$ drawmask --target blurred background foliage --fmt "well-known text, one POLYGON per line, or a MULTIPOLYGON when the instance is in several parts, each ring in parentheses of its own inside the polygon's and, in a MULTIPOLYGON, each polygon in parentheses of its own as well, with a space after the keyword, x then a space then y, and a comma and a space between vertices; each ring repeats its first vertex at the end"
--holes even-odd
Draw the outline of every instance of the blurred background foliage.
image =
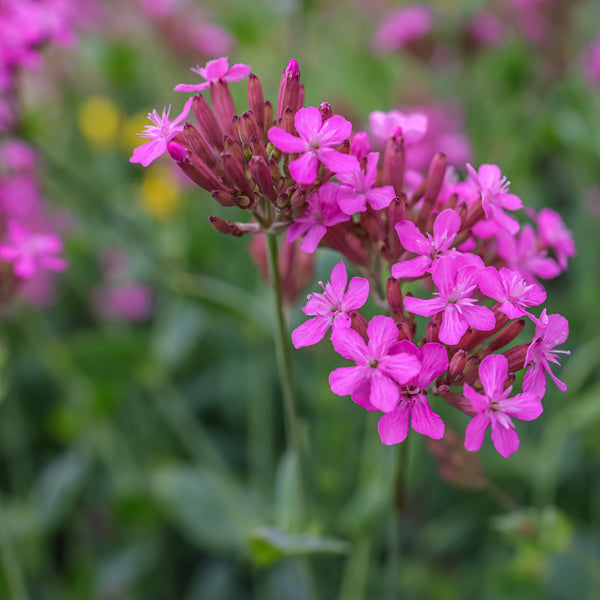
MULTIPOLYGON (((511 29, 497 46, 461 53, 460 22, 494 3, 475 0, 429 2, 443 26, 437 54, 423 58, 409 52, 377 55, 369 42, 388 6, 382 2, 235 0, 195 3, 189 0, 171 23, 171 36, 133 2, 104 2, 102 25, 83 32, 75 49, 48 49, 43 70, 25 74, 20 82, 24 137, 42 154, 44 191, 55 208, 70 215, 66 251, 69 269, 55 279, 55 302, 42 310, 18 302, 4 315, 0 352, 0 598, 189 600, 341 598, 506 599, 600 598, 600 270, 600 92, 583 77, 579 53, 598 33, 600 6, 592 1, 570 2, 559 40, 536 46, 511 29), (192 81, 188 68, 212 57, 177 42, 177 25, 197 16, 196 9, 231 33, 230 61, 250 64, 263 83, 266 97, 275 100, 280 73, 292 56, 299 61, 308 105, 326 101, 353 121, 356 130, 366 127, 369 112, 408 105, 453 103, 461 109, 474 163, 497 162, 527 206, 558 209, 575 238, 578 252, 567 273, 548 283, 548 311, 564 314, 570 322, 569 356, 559 375, 570 387, 564 395, 549 385, 543 417, 520 428, 521 449, 506 461, 487 443, 475 459, 450 446, 436 459, 424 438, 413 433, 403 448, 381 446, 372 415, 330 392, 326 375, 340 363, 326 345, 293 353, 309 476, 308 507, 297 508, 293 457, 286 453, 272 338, 271 297, 248 253, 249 240, 224 237, 208 226, 208 215, 232 216, 207 194, 182 180, 166 158, 145 169, 127 162, 149 110, 171 104, 177 115, 185 97, 170 91, 176 83, 192 81), (152 316, 137 323, 97 315, 90 300, 103 275, 99 258, 109 249, 126 255, 129 278, 151 287, 152 316), (307 513, 305 532, 294 533, 299 509, 307 513)), ((326 279, 337 256, 324 250, 317 257, 315 280, 326 279)), ((464 431, 466 416, 438 405, 443 417, 456 431, 464 431)), ((245 84, 231 85, 239 111, 246 109, 245 84)), ((300 301, 291 313, 290 329, 301 322, 300 301)))

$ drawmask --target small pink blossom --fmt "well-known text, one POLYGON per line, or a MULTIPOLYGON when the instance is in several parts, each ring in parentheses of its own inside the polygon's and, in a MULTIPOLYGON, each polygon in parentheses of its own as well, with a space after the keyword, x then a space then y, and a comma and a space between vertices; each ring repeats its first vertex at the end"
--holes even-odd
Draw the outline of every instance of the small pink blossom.
POLYGON ((524 389, 543 396, 546 386, 545 374, 548 373, 559 389, 563 392, 567 390, 567 386, 553 374, 549 363, 559 364, 556 354, 570 354, 570 351, 558 350, 553 348, 565 342, 569 333, 568 321, 562 316, 558 314, 547 315, 546 309, 544 309, 538 321, 534 338, 527 351, 525 366, 532 365, 525 375, 523 386, 524 389))
POLYGON ((130 322, 137 322, 145 320, 152 314, 152 296, 149 288, 145 285, 138 283, 122 283, 120 284, 97 286, 92 293, 92 306, 97 315, 108 320, 120 320, 130 322))
POLYGON ((439 259, 432 272, 432 278, 439 291, 433 293, 437 298, 427 299, 408 297, 404 299, 405 309, 409 312, 429 317, 442 312, 442 321, 439 334, 439 340, 448 345, 457 345, 469 326, 475 329, 487 331, 493 329, 495 325, 494 313, 487 307, 476 305, 477 299, 471 296, 477 291, 480 267, 466 264, 462 255, 456 258, 446 256, 439 259))
POLYGON ((554 251, 561 269, 566 270, 568 259, 576 255, 575 245, 571 233, 565 226, 561 216, 554 210, 547 208, 542 208, 537 216, 538 235, 543 244, 552 248, 554 251))
POLYGON ((62 250, 63 244, 61 238, 55 234, 34 232, 15 220, 8 220, 8 241, 0 244, 0 260, 12 262, 14 273, 22 279, 31 279, 36 273, 42 269, 54 271, 64 271, 66 267, 66 260, 56 255, 62 250))
POLYGON ((377 164, 380 153, 368 153, 365 170, 360 169, 352 173, 344 174, 338 173, 337 177, 341 184, 339 192, 339 204, 342 211, 349 215, 366 211, 367 203, 376 210, 387 208, 396 195, 393 186, 375 187, 377 175, 377 164))
POLYGON ((510 233, 514 235, 519 231, 520 226, 518 221, 505 213, 503 209, 514 210, 522 208, 522 202, 519 197, 508 192, 510 183, 497 165, 489 164, 482 164, 476 172, 468 162, 467 167, 470 177, 477 187, 481 196, 483 209, 487 218, 493 220, 510 233))
MULTIPOLYGON (((223 28, 213 23, 206 23, 191 29, 191 37, 195 46, 202 54, 215 56, 228 52, 234 44, 235 40, 229 32, 223 28)), ((225 79, 228 81, 235 81, 232 79, 225 79)))
POLYGON ((137 135, 148 138, 152 140, 134 149, 133 153, 129 161, 132 163, 140 163, 144 168, 166 152, 168 143, 178 134, 183 131, 183 125, 179 124, 187 118, 191 105, 191 98, 185 104, 182 112, 172 121, 168 118, 170 112, 171 106, 163 109, 162 118, 156 110, 148 114, 148 118, 155 125, 147 125, 142 133, 137 135))
POLYGON ((525 225, 517 238, 507 231, 502 229, 497 232, 497 254, 506 261, 510 269, 519 271, 529 283, 535 283, 538 277, 545 279, 554 278, 560 274, 561 268, 555 260, 547 256, 547 250, 540 250, 535 232, 530 225, 525 225))
POLYGON ((511 319, 526 316, 536 321, 538 320, 525 311, 525 307, 537 306, 546 300, 546 292, 533 282, 528 284, 520 272, 502 267, 499 272, 495 267, 488 267, 481 270, 479 276, 479 288, 487 296, 501 303, 499 310, 505 314, 511 319))
POLYGON ((426 115, 420 112, 410 113, 403 113, 397 110, 393 110, 388 112, 376 111, 369 114, 369 121, 371 130, 376 139, 383 143, 387 142, 388 138, 393 135, 399 135, 403 137, 405 145, 409 146, 420 141, 426 135, 428 128, 428 120, 426 115))
POLYGON ((352 126, 351 122, 338 115, 333 115, 323 123, 322 115, 317 107, 309 106, 297 111, 294 118, 296 127, 299 137, 294 136, 279 127, 272 127, 268 132, 268 138, 280 151, 287 153, 302 153, 301 157, 290 162, 289 167, 290 173, 297 182, 303 184, 312 184, 316 179, 319 162, 323 163, 332 173, 351 173, 360 169, 360 164, 355 156, 338 152, 332 148, 350 137, 352 126))
POLYGON ((476 42, 486 46, 495 46, 499 44, 502 39, 504 26, 501 20, 493 13, 485 11, 481 11, 474 16, 469 27, 471 35, 476 42))
POLYGON ((596 86, 600 86, 600 35, 584 50, 584 68, 585 74, 589 82, 596 86))
POLYGON ((369 284, 367 279, 360 277, 355 277, 351 279, 346 292, 347 278, 347 271, 343 262, 339 262, 332 268, 330 279, 327 283, 319 282, 324 293, 313 293, 308 295, 308 303, 301 309, 304 313, 313 317, 295 329, 292 333, 292 342, 295 348, 303 347, 315 344, 322 340, 325 334, 333 324, 340 319, 349 323, 348 312, 362 307, 368 298, 369 290, 369 284))
POLYGON ((350 219, 350 216, 341 211, 339 207, 339 184, 332 182, 327 182, 318 189, 308 200, 308 206, 304 214, 300 217, 296 218, 286 231, 286 239, 289 244, 301 236, 305 235, 300 248, 310 254, 314 252, 329 227, 350 219))
POLYGON ((457 212, 452 209, 446 209, 437 216, 433 228, 433 237, 429 234, 423 235, 414 223, 406 220, 397 223, 395 228, 403 247, 407 250, 419 255, 417 258, 402 261, 392 265, 392 276, 397 279, 419 277, 432 270, 434 265, 440 257, 452 254, 456 254, 456 250, 452 249, 453 242, 461 226, 461 219, 457 212))
POLYGON ((393 52, 403 47, 413 41, 420 39, 431 31, 432 27, 431 8, 424 4, 416 4, 414 5, 408 5, 389 13, 384 16, 384 21, 373 36, 373 45, 379 52, 393 52))
POLYGON ((464 395, 471 403, 477 414, 468 424, 465 435, 465 448, 470 451, 477 451, 481 447, 487 428, 491 427, 491 435, 493 443, 496 449, 502 456, 507 457, 519 448, 519 439, 514 427, 511 417, 527 421, 535 419, 544 411, 539 397, 532 393, 520 393, 509 399, 512 387, 504 388, 508 373, 508 360, 502 355, 490 355, 483 359, 479 368, 479 375, 483 388, 484 394, 479 394, 468 384, 464 385, 464 395))
POLYGON ((426 396, 426 389, 434 380, 445 372, 449 363, 446 350, 443 345, 435 343, 427 343, 421 349, 407 341, 397 343, 396 351, 404 352, 417 358, 421 364, 421 370, 400 388, 400 395, 397 407, 393 410, 385 413, 379 420, 378 429, 382 443, 387 445, 401 443, 407 436, 410 422, 414 431, 435 439, 441 439, 444 434, 445 427, 441 417, 432 411, 426 396))
POLYGON ((228 82, 234 82, 242 80, 251 70, 251 66, 238 63, 229 68, 228 57, 223 57, 216 60, 209 61, 203 69, 198 65, 190 70, 202 76, 206 81, 199 84, 178 84, 173 90, 177 92, 199 92, 210 87, 210 85, 221 80, 228 82))
POLYGON ((368 401, 375 409, 387 412, 396 408, 400 395, 398 384, 404 384, 419 372, 421 365, 417 357, 405 352, 396 352, 398 329, 392 318, 380 315, 372 318, 367 327, 368 343, 354 330, 342 324, 334 326, 331 340, 336 352, 345 358, 356 361, 356 366, 338 368, 329 375, 329 382, 333 393, 339 395, 368 394, 368 401))

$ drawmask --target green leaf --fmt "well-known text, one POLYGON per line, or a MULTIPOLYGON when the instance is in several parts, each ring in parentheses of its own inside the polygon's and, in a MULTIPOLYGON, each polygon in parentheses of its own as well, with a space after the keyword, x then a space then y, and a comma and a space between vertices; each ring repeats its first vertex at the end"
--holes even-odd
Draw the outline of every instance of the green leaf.
POLYGON ((275 528, 265 527, 260 527, 251 532, 248 541, 253 561, 258 566, 267 566, 286 556, 296 556, 322 553, 335 554, 345 554, 349 552, 350 545, 345 541, 333 538, 327 538, 306 534, 289 534, 275 528))

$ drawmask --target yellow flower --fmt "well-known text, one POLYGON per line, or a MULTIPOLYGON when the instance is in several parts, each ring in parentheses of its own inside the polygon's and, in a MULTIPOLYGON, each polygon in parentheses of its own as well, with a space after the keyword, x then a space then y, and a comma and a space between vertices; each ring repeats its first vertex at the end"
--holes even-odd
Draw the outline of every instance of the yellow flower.
POLYGON ((160 220, 168 219, 176 210, 179 205, 180 199, 179 194, 180 188, 176 178, 171 168, 161 165, 156 165, 147 168, 141 185, 140 194, 140 199, 143 207, 146 212, 153 217, 160 220))
POLYGON ((87 98, 79 108, 78 119, 79 127, 86 140, 92 145, 105 148, 113 146, 117 135, 121 118, 120 111, 113 101, 107 98, 98 96, 92 96, 87 98))

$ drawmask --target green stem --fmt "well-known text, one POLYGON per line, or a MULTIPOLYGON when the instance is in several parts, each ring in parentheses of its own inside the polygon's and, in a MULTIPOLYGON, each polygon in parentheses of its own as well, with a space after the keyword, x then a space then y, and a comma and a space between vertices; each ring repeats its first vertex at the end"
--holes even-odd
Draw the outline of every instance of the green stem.
POLYGON ((298 422, 293 391, 289 336, 283 312, 283 303, 281 287, 281 282, 278 263, 278 250, 276 236, 266 235, 268 252, 270 281, 273 293, 275 314, 275 330, 274 334, 275 340, 276 359, 283 398, 285 420, 286 438, 289 449, 295 452, 298 461, 300 458, 300 446, 298 430, 298 422))
POLYGON ((363 600, 366 586, 369 569, 369 558, 371 547, 370 537, 367 533, 354 542, 352 552, 346 563, 345 570, 342 579, 342 585, 340 593, 340 600, 363 600))
POLYGON ((0 502, 0 554, 3 568, 5 573, 11 600, 29 600, 25 585, 21 566, 11 541, 10 534, 6 523, 5 514, 0 502))

